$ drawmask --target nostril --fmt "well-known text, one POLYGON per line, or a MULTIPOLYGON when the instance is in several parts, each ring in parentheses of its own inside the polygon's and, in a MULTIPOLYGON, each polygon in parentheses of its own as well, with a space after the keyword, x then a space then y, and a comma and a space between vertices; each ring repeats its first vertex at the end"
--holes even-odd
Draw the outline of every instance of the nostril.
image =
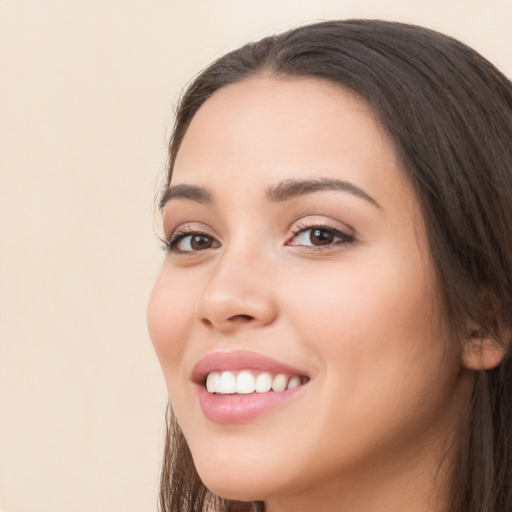
POLYGON ((211 321, 210 320, 206 318, 202 318, 201 321, 206 327, 211 327, 213 325, 211 321))
POLYGON ((249 322, 252 320, 254 320, 254 317, 245 314, 241 314, 239 315, 235 315, 229 318, 229 321, 237 323, 244 323, 249 322))
MULTIPOLYGON (((225 325, 242 324, 248 323, 256 319, 252 315, 241 314, 239 315, 234 315, 228 318, 225 325)), ((207 318, 201 318, 201 322, 207 327, 209 328, 215 325, 216 323, 207 318)))

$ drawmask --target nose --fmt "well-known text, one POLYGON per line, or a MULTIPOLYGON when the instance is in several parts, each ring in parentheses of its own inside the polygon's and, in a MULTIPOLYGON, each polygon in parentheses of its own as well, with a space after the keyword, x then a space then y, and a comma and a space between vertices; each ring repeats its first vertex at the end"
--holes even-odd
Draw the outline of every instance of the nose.
POLYGON ((224 333, 233 333, 243 328, 262 327, 272 324, 278 316, 278 311, 269 274, 269 267, 262 258, 244 251, 230 253, 227 251, 215 264, 211 271, 210 277, 197 302, 196 314, 199 321, 208 328, 217 330, 224 333))

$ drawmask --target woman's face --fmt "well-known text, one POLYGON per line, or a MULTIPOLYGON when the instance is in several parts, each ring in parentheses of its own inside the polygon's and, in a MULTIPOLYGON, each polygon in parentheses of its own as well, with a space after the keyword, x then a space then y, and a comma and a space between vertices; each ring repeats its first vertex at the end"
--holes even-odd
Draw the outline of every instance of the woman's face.
POLYGON ((419 478, 429 479, 438 468, 444 444, 459 413, 465 389, 456 352, 448 348, 450 343, 417 199, 402 172, 390 140, 367 104, 342 88, 313 79, 255 78, 223 88, 206 101, 193 119, 179 151, 164 211, 164 231, 170 247, 150 299, 148 319, 151 336, 163 370, 174 410, 202 479, 216 494, 235 499, 264 499, 275 505, 301 495, 302 505, 315 493, 344 492, 347 497, 384 488, 401 479, 404 496, 419 478))

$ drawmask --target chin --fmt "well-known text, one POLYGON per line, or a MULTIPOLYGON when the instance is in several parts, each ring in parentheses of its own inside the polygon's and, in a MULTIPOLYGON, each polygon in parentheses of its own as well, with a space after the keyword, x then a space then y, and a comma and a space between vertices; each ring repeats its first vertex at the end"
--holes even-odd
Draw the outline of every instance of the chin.
POLYGON ((237 464, 237 461, 230 458, 225 458, 223 462, 219 463, 213 460, 205 461, 200 460, 195 463, 199 476, 206 487, 215 494, 223 498, 240 501, 252 501, 263 500, 265 496, 274 493, 276 485, 275 472, 251 465, 237 464))
POLYGON ((265 484, 259 481, 252 475, 241 479, 234 471, 228 475, 220 475, 204 474, 199 472, 202 481, 207 488, 216 495, 226 499, 241 501, 255 501, 262 500, 266 493, 265 484))

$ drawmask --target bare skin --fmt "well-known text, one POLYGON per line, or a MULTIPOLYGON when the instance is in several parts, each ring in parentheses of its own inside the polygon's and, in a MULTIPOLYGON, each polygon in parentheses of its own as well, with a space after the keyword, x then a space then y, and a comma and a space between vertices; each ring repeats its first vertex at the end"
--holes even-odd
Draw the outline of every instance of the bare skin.
POLYGON ((267 512, 411 512, 446 512, 454 437, 472 382, 448 333, 417 199, 400 168, 393 146, 369 107, 354 95, 331 84, 311 79, 282 79, 259 77, 223 88, 206 101, 192 121, 178 154, 171 186, 181 186, 164 207, 164 232, 171 245, 153 291, 148 312, 150 333, 165 375, 172 404, 202 480, 215 493, 232 499, 265 501, 267 512), (220 423, 207 418, 198 400, 198 385, 191 378, 195 367, 205 356, 241 351, 269 357, 307 377, 292 398, 246 421, 220 423))

